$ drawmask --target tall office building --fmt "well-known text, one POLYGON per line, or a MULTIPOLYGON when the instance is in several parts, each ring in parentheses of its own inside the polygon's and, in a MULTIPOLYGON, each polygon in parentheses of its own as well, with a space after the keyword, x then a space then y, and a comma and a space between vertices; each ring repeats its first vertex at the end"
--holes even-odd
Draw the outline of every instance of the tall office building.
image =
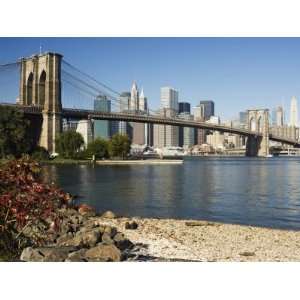
POLYGON ((282 106, 278 106, 276 110, 276 126, 280 126, 281 128, 284 124, 284 114, 282 106))
POLYGON ((292 126, 297 127, 298 125, 298 107, 297 100, 295 96, 293 96, 291 100, 290 115, 290 126, 292 126))
MULTIPOLYGON (((179 142, 179 128, 175 126, 165 125, 154 125, 154 147, 160 148, 174 146, 178 146, 179 142)), ((161 105, 160 114, 166 117, 171 117, 171 118, 176 116, 178 112, 178 91, 172 88, 168 87, 161 87, 161 105)))
MULTIPOLYGON (((99 138, 110 139, 111 135, 111 121, 103 120, 94 120, 94 138, 99 138)), ((94 101, 94 110, 96 111, 107 112, 111 112, 111 101, 105 96, 99 95, 94 101)))
MULTIPOLYGON (((195 144, 200 145, 204 144, 206 141, 206 131, 203 129, 195 129, 195 133, 194 140, 195 144)), ((193 112, 195 122, 196 121, 203 122, 204 120, 204 108, 205 108, 203 104, 199 105, 195 106, 197 107, 193 107, 193 112)))
POLYGON ((128 108, 132 111, 138 111, 139 109, 139 94, 136 82, 134 81, 131 89, 130 104, 130 108, 128 108))
MULTIPOLYGON (((184 148, 188 148, 192 147, 195 143, 195 129, 190 127, 179 127, 179 146, 184 148)), ((183 119, 186 120, 194 120, 194 116, 187 112, 183 112, 179 114, 178 117, 183 119)))
MULTIPOLYGON (((194 143, 194 134, 195 130, 192 128, 179 127, 179 146, 182 147, 188 147, 192 146, 189 144, 194 143)), ((190 103, 186 102, 179 102, 178 105, 179 110, 178 111, 178 116, 181 118, 188 120, 192 120, 194 119, 192 115, 191 114, 190 103)))
POLYGON ((179 102, 178 105, 178 111, 179 115, 181 113, 186 113, 190 114, 191 112, 190 103, 186 102, 179 102))
POLYGON ((131 95, 130 92, 125 92, 121 93, 121 94, 119 98, 120 106, 120 112, 128 111, 130 108, 130 99, 131 95))
POLYGON ((208 101, 200 101, 200 105, 203 105, 204 107, 204 119, 205 121, 209 119, 212 116, 214 116, 215 112, 214 102, 210 100, 206 100, 208 101))
POLYGON ((147 97, 144 96, 144 94, 143 87, 139 96, 139 110, 143 112, 146 112, 148 110, 147 97))
POLYGON ((161 90, 161 107, 162 109, 165 108, 173 110, 177 112, 178 110, 178 91, 170 87, 162 87, 161 90))

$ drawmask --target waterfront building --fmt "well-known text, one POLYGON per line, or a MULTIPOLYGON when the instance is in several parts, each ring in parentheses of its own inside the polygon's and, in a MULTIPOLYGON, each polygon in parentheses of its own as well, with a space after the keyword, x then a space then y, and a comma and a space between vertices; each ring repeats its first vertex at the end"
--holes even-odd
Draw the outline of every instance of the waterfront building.
MULTIPOLYGON (((154 140, 153 144, 155 148, 160 148, 167 147, 178 146, 179 142, 179 129, 177 126, 163 125, 154 124, 153 128, 154 134, 154 140)), ((175 118, 176 114, 174 110, 165 108, 160 111, 160 115, 170 118, 175 118)))
POLYGON ((276 110, 276 126, 280 126, 279 127, 284 125, 284 115, 283 108, 282 106, 278 106, 276 110))
MULTIPOLYGON (((94 120, 94 138, 99 138, 110 139, 111 137, 111 121, 103 120, 94 120)), ((105 96, 99 95, 94 101, 94 109, 95 111, 104 112, 111 112, 111 101, 105 96)))
POLYGON ((298 125, 298 107, 297 100, 295 96, 293 96, 291 100, 290 113, 290 126, 292 126, 297 127, 298 125))
POLYGON ((204 107, 204 119, 205 121, 209 119, 212 115, 213 117, 215 113, 215 109, 214 102, 211 100, 207 100, 203 101, 200 101, 200 105, 203 105, 204 107))
POLYGON ((215 131, 212 133, 207 135, 207 144, 211 145, 215 150, 224 150, 225 137, 224 134, 217 131, 215 131))
POLYGON ((93 133, 91 120, 80 120, 78 123, 76 130, 76 132, 80 133, 82 136, 84 140, 84 145, 86 148, 88 144, 93 141, 93 133))

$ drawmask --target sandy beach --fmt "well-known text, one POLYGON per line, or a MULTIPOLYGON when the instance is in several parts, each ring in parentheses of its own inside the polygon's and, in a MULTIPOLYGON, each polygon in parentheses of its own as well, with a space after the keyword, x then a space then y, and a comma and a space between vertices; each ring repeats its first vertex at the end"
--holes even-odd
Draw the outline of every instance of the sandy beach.
POLYGON ((139 218, 127 218, 105 219, 97 217, 96 222, 103 224, 115 226, 121 231, 134 243, 140 245, 137 254, 142 256, 155 257, 157 261, 173 260, 186 261, 199 261, 203 262, 212 261, 217 261, 221 262, 234 261, 238 262, 245 261, 300 261, 300 231, 292 231, 237 225, 225 224, 203 221, 139 218), (136 221, 138 225, 137 230, 125 229, 125 223, 129 221, 136 221))

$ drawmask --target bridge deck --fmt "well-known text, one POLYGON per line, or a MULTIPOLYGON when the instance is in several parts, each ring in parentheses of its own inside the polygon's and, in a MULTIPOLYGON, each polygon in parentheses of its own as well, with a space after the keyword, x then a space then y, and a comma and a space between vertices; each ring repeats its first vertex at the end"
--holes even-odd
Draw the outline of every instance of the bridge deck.
MULTIPOLYGON (((159 116, 136 114, 108 112, 99 112, 92 110, 79 109, 63 108, 62 113, 63 117, 69 118, 82 119, 90 119, 113 120, 130 122, 145 123, 149 123, 156 124, 177 126, 182 127, 189 127, 201 129, 205 129, 215 131, 226 132, 239 135, 246 136, 262 136, 261 132, 255 132, 244 129, 202 122, 181 119, 179 118, 168 118, 159 116)), ((42 114, 42 108, 37 106, 22 106, 14 104, 5 103, 1 103, 0 105, 11 106, 17 107, 22 110, 27 114, 42 114)), ((300 147, 300 143, 299 141, 271 134, 269 134, 270 141, 271 140, 300 147)))

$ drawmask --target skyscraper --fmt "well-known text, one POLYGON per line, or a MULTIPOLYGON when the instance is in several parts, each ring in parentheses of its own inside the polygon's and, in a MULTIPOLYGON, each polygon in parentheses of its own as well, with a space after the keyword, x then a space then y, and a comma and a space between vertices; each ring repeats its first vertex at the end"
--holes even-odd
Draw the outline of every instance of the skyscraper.
MULTIPOLYGON (((100 138, 109 139, 111 136, 111 122, 106 120, 94 120, 94 138, 100 138)), ((99 95, 94 101, 94 110, 97 111, 106 112, 110 112, 111 110, 111 101, 105 96, 99 95)))
POLYGON ((143 87, 139 96, 139 110, 143 112, 146 112, 148 108, 147 102, 147 98, 144 95, 143 87))
MULTIPOLYGON (((189 128, 179 127, 179 146, 182 147, 190 147, 193 142, 194 144, 194 134, 195 130, 193 128, 189 128)), ((192 115, 191 114, 190 103, 186 102, 179 102, 178 109, 179 107, 178 116, 181 118, 189 120, 193 120, 194 119, 192 115)))
POLYGON ((283 126, 284 124, 284 115, 282 106, 278 106, 276 109, 276 126, 283 126))
POLYGON ((185 102, 179 102, 179 108, 178 113, 189 113, 189 114, 191 113, 190 104, 191 103, 185 102))
POLYGON ((162 87, 161 90, 161 108, 164 108, 171 109, 177 112, 178 110, 178 91, 170 87, 162 87))
MULTIPOLYGON (((204 120, 204 108, 205 108, 203 104, 193 107, 193 113, 195 122, 196 121, 203 122, 204 120)), ((195 129, 195 136, 194 138, 195 144, 200 145, 204 144, 206 141, 206 131, 203 129, 195 129)))
MULTIPOLYGON (((173 146, 178 146, 179 140, 179 129, 177 126, 163 125, 154 125, 154 146, 159 148, 173 146)), ((178 112, 178 91, 172 88, 168 87, 161 87, 161 107, 160 114, 166 117, 170 118, 175 117, 178 112)))
POLYGON ((134 81, 131 89, 130 106, 130 110, 133 111, 138 111, 139 109, 139 94, 136 82, 134 81))
POLYGON ((214 102, 210 100, 206 100, 208 101, 200 101, 200 105, 203 105, 204 107, 204 119, 205 121, 209 119, 212 115, 213 117, 215 113, 214 104, 214 102))
POLYGON ((297 127, 298 125, 298 107, 297 100, 295 96, 293 96, 291 100, 290 115, 290 126, 292 126, 297 127))

